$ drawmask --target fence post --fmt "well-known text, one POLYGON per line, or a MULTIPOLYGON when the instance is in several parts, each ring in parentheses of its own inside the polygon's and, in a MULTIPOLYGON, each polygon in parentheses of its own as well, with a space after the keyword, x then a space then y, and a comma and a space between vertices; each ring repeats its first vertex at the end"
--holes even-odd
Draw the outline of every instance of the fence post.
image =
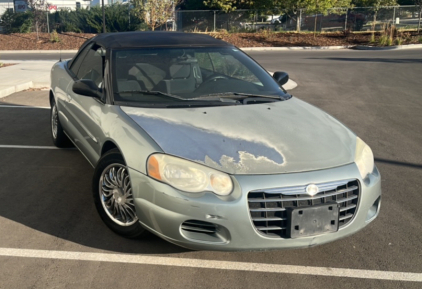
POLYGON ((393 16, 392 25, 395 24, 395 16, 396 12, 396 8, 394 5, 393 12, 393 16))
POLYGON ((348 15, 348 8, 346 8, 345 22, 345 26, 344 30, 347 31, 347 27, 348 15))
POLYGON ((47 18, 47 30, 50 35, 49 21, 49 12, 48 11, 46 12, 47 16, 46 14, 47 18))
POLYGON ((128 1, 128 31, 131 31, 130 27, 131 23, 130 12, 130 1, 128 1))
POLYGON ((214 11, 214 17, 213 30, 215 33, 216 29, 216 12, 214 9, 213 13, 214 11))

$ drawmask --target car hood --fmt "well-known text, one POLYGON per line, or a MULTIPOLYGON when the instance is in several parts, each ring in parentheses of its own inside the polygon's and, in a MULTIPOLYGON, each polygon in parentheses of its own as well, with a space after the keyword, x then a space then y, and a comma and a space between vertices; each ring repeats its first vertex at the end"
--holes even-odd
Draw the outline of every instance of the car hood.
POLYGON ((272 174, 309 171, 329 168, 353 163, 356 143, 356 136, 337 120, 314 106, 293 97, 286 101, 262 104, 215 107, 163 109, 131 107, 121 107, 121 109, 149 134, 165 153, 187 159, 232 174, 272 174))

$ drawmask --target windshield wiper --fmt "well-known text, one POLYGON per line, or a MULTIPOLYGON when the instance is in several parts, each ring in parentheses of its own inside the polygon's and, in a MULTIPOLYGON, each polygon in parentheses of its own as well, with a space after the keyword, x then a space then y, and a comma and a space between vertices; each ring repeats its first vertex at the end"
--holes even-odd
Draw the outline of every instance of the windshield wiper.
POLYGON ((165 96, 171 98, 177 99, 182 101, 186 101, 188 99, 182 98, 180 97, 175 95, 169 94, 159 91, 155 91, 137 90, 127 90, 125 91, 120 91, 117 93, 138 93, 146 95, 156 95, 165 96))
POLYGON ((190 98, 191 100, 207 98, 219 97, 220 98, 233 98, 233 96, 237 96, 234 98, 239 99, 240 99, 252 97, 267 98, 279 100, 284 100, 280 97, 282 96, 261 95, 257 94, 252 94, 236 92, 226 92, 222 93, 218 93, 203 95, 200 96, 195 98, 190 98))

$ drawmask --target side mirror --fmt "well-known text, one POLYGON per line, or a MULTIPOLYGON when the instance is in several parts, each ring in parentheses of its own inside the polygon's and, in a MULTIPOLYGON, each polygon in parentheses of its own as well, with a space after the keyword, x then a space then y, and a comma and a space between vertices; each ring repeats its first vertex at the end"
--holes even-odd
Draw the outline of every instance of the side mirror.
POLYGON ((72 91, 77 94, 86 96, 93 97, 101 98, 101 91, 93 81, 88 79, 83 79, 75 81, 72 87, 72 91))
POLYGON ((286 72, 278 71, 273 74, 273 77, 281 86, 287 83, 289 79, 289 75, 286 72))

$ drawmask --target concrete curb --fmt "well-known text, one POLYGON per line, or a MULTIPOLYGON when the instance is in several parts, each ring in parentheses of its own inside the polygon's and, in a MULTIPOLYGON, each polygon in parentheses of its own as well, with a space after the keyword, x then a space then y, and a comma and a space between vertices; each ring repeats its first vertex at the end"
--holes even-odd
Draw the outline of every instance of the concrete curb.
MULTIPOLYGON (((59 55, 60 51, 62 53, 75 53, 79 50, 0 50, 0 55, 3 54, 34 54, 38 53, 47 54, 49 53, 54 54, 58 53, 59 55)), ((0 58, 1 60, 1 56, 0 58)))
POLYGON ((299 85, 296 82, 290 79, 289 80, 284 86, 283 84, 283 88, 286 90, 291 90, 297 87, 299 85))
POLYGON ((31 88, 43 88, 50 87, 50 83, 28 81, 30 82, 23 82, 16 85, 1 89, 0 87, 0 99, 8 96, 14 93, 30 89, 31 88))
POLYGON ((281 51, 302 50, 330 50, 349 49, 355 47, 354 45, 346 45, 344 46, 318 46, 288 47, 252 47, 240 48, 241 50, 246 51, 281 51))
POLYGON ((390 50, 409 49, 418 49, 422 48, 422 44, 410 44, 408 45, 401 45, 385 47, 370 46, 360 45, 355 46, 353 49, 360 50, 390 50))
POLYGON ((30 82, 23 82, 16 85, 1 89, 0 90, 0 98, 2 98, 6 97, 11 94, 21 91, 31 88, 33 84, 31 80, 30 82))

